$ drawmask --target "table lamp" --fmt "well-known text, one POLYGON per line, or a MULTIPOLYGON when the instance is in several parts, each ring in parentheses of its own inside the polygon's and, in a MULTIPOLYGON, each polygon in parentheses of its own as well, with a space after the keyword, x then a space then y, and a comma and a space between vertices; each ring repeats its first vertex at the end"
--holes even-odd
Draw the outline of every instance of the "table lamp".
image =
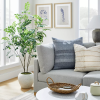
POLYGON ((97 43, 95 42, 100 42, 100 15, 97 15, 93 17, 88 25, 89 30, 90 29, 94 29, 92 32, 92 37, 94 42, 97 43))

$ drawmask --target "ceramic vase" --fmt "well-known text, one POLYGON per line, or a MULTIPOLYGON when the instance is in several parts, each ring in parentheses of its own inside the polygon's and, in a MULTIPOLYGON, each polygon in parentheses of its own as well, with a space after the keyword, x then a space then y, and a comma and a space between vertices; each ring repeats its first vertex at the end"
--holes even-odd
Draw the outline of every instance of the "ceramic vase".
POLYGON ((20 83, 21 88, 31 88, 33 84, 33 80, 34 78, 33 73, 29 74, 23 74, 19 73, 18 77, 19 85, 20 83))

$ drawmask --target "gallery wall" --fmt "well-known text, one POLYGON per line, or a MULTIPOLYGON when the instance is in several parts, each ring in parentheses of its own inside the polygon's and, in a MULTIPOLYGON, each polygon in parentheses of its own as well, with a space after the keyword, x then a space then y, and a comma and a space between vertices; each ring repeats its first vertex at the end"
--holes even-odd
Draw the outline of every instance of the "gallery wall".
POLYGON ((45 39, 44 37, 44 42, 42 43, 46 44, 44 43, 48 43, 52 42, 52 37, 55 37, 60 39, 71 40, 78 38, 78 34, 79 22, 79 8, 78 3, 79 5, 79 0, 33 0, 33 14, 37 13, 35 12, 36 10, 35 11, 35 6, 36 4, 40 4, 53 3, 51 4, 57 3, 72 2, 72 28, 70 29, 62 29, 58 28, 60 29, 55 29, 54 26, 54 4, 53 7, 53 12, 52 10, 53 14, 53 28, 51 28, 51 31, 47 31, 46 33, 47 37, 45 39))

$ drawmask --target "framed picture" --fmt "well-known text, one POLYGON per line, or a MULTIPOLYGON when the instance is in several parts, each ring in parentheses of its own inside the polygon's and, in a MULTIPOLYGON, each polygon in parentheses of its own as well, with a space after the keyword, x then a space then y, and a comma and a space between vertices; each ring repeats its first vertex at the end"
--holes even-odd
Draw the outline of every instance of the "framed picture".
POLYGON ((72 3, 70 2, 66 3, 55 3, 54 6, 54 27, 57 28, 72 28, 72 3))
POLYGON ((43 17, 43 24, 47 25, 44 27, 48 28, 52 28, 52 4, 36 4, 36 15, 39 15, 42 19, 43 17))

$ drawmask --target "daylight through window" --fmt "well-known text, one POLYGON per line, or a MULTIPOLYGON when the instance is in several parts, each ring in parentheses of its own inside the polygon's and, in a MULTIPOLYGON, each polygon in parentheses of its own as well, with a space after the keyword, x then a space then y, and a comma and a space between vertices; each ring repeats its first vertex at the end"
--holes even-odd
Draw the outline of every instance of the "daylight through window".
MULTIPOLYGON (((13 21, 17 21, 16 20, 14 16, 15 13, 19 13, 19 0, 1 0, 2 2, 0 4, 0 43, 2 43, 1 39, 3 36, 7 36, 6 32, 5 34, 4 31, 2 30, 5 30, 3 29, 11 25, 13 21)), ((18 58, 17 58, 14 56, 9 59, 6 55, 7 55, 7 51, 5 51, 1 50, 5 47, 3 46, 6 46, 6 42, 5 44, 0 44, 0 66, 2 66, 9 65, 14 63, 18 63, 18 58)), ((11 52, 11 55, 13 55, 13 52, 11 52)))
POLYGON ((87 28, 88 24, 92 18, 96 15, 98 15, 98 0, 79 0, 80 3, 79 4, 80 11, 79 14, 80 19, 79 22, 79 36, 82 37, 83 37, 83 42, 93 42, 92 37, 92 30, 90 30, 87 28))

